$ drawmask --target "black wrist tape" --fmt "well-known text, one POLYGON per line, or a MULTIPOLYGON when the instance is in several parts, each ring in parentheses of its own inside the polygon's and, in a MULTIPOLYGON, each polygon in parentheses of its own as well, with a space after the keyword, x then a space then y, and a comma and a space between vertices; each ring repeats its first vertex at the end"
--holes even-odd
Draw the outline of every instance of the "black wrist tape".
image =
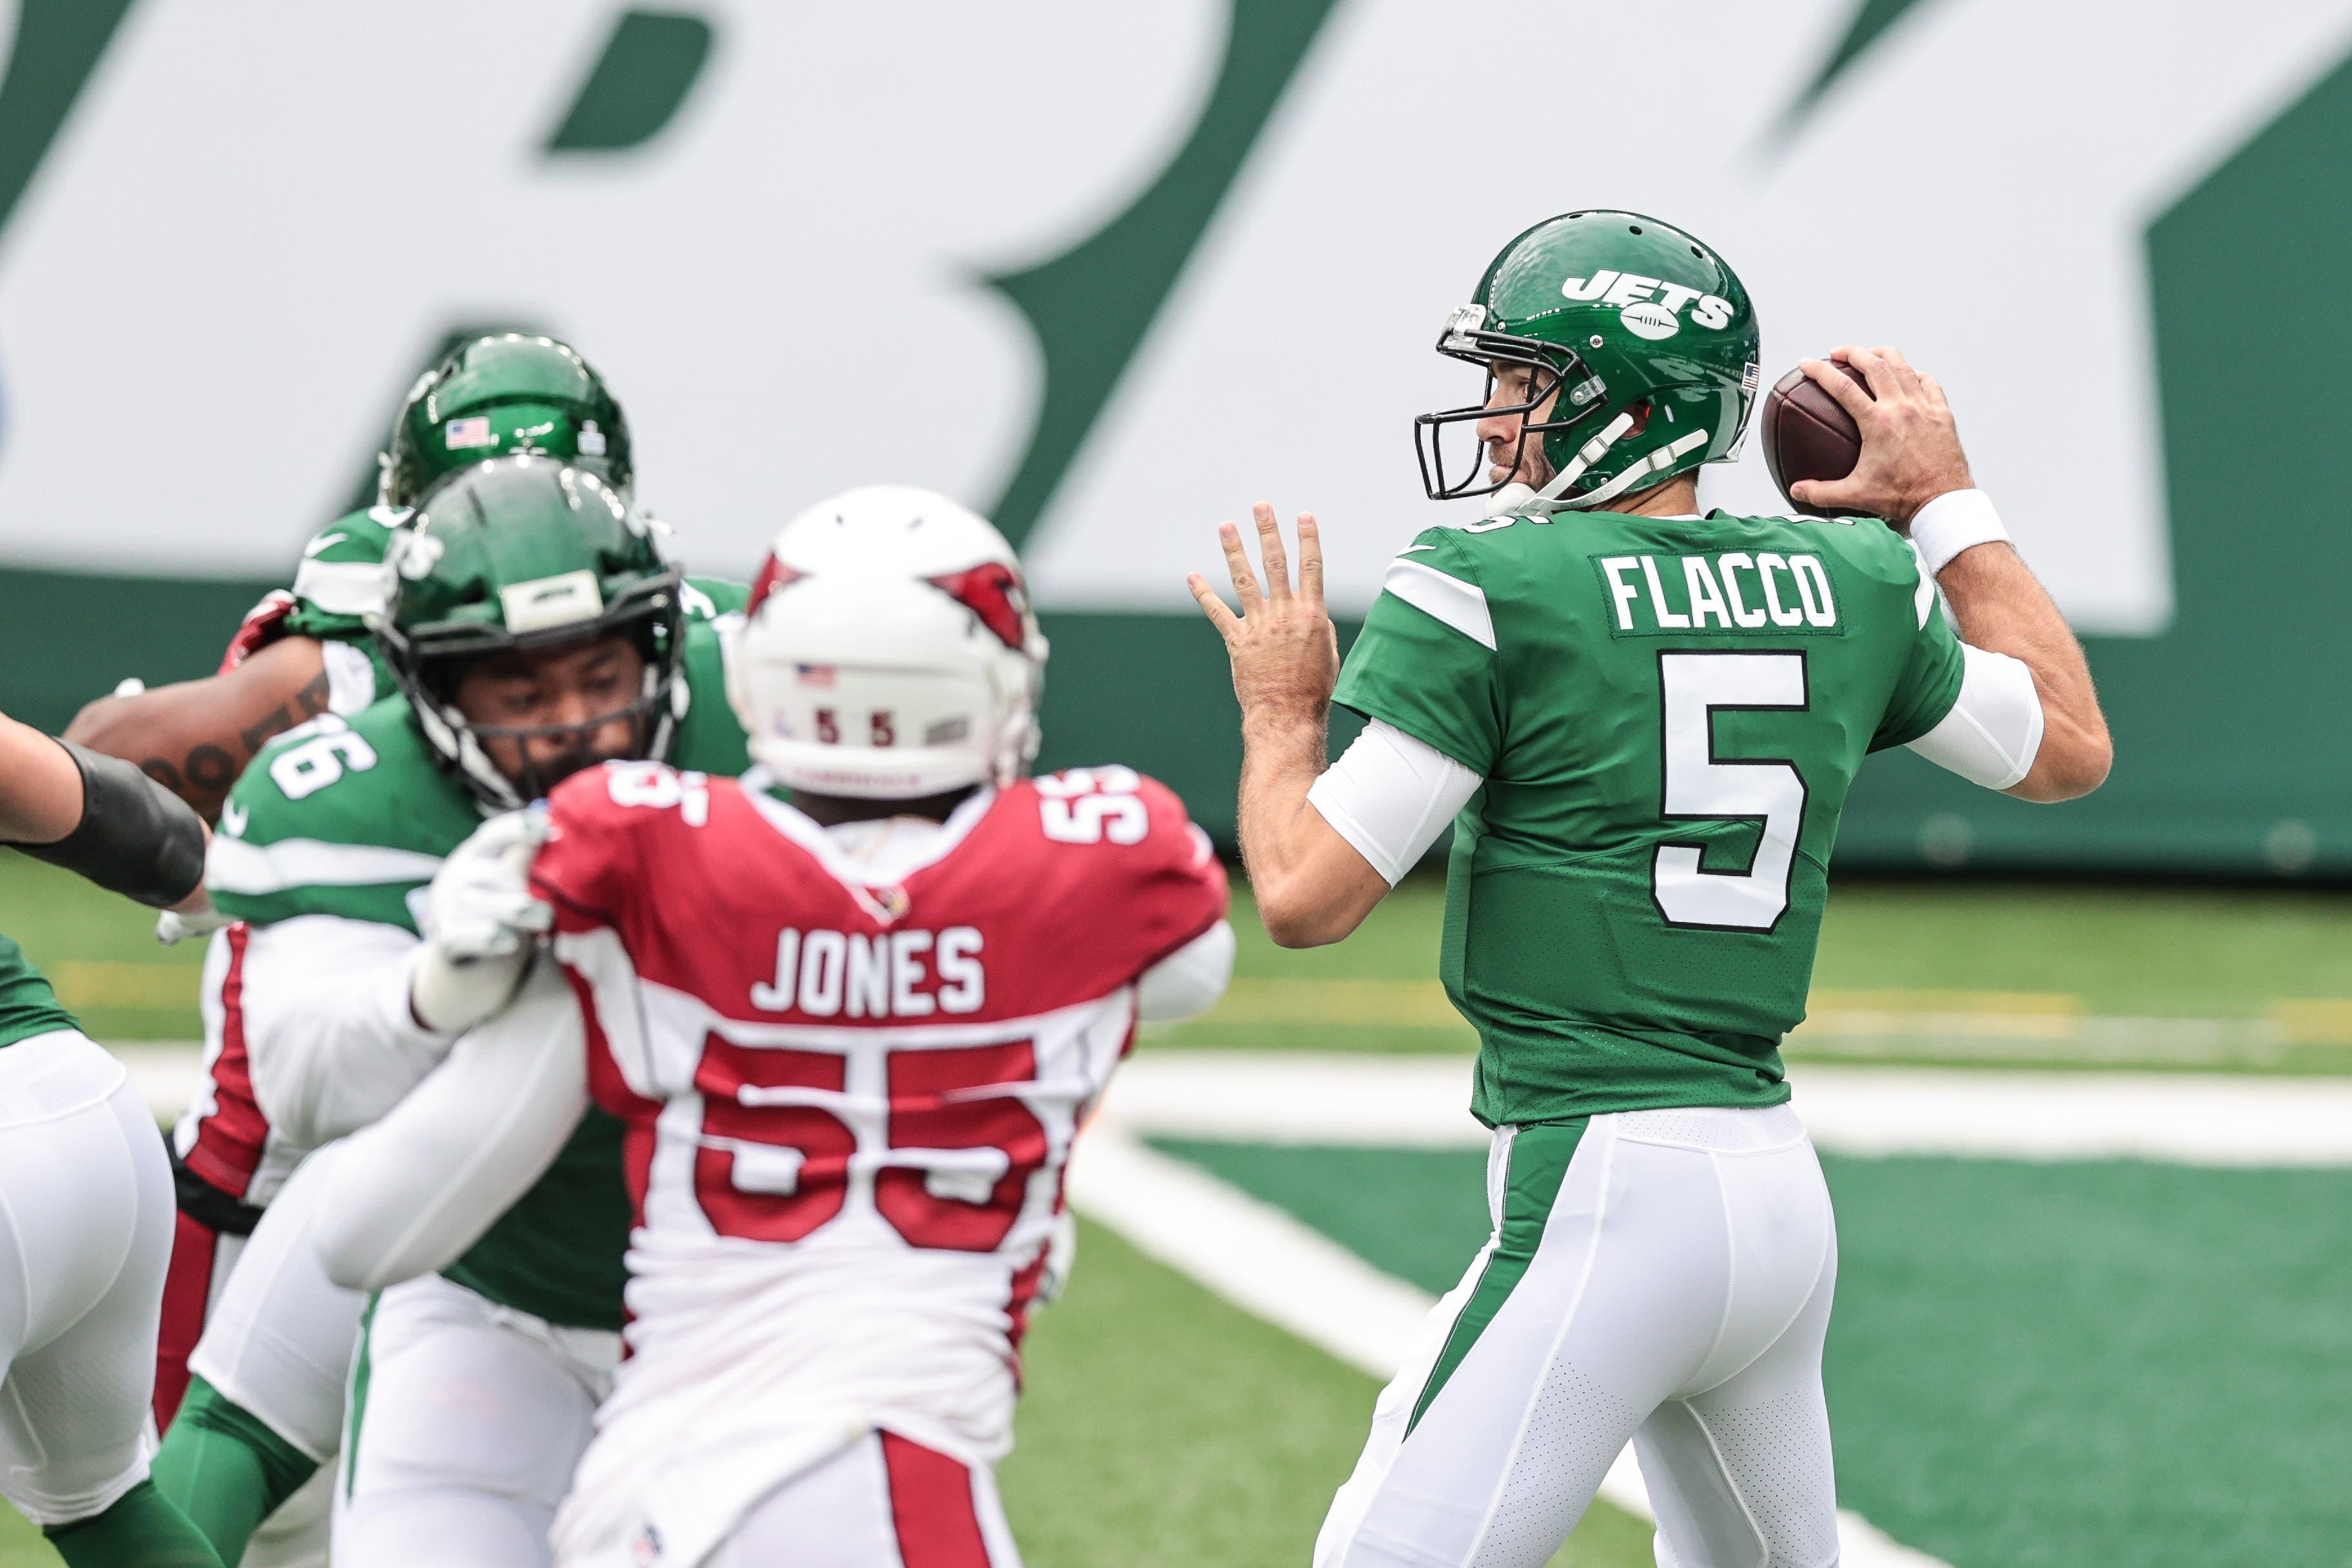
POLYGON ((68 836, 56 843, 12 846, 24 853, 70 870, 104 888, 161 910, 176 904, 194 891, 204 879, 205 832, 194 811, 127 761, 100 754, 70 742, 60 742, 81 773, 85 798, 80 822, 68 836))

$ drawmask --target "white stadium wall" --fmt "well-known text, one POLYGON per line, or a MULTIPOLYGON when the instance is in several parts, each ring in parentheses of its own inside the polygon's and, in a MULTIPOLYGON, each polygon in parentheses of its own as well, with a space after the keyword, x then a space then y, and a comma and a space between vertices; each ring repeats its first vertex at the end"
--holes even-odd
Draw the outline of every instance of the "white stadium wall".
MULTIPOLYGON (((2307 721, 2345 652, 2328 597, 2352 573, 2326 494, 2344 419, 2352 207, 2339 174, 2352 142, 2352 0, 2245 0, 2218 42, 2206 5, 2051 5, 2021 0, 1704 0, 1667 10, 1480 0, 1242 0, 778 3, 320 5, 290 0, 17 0, 0 100, 0 700, 55 723, 123 674, 186 675, 252 584, 285 578, 301 540, 355 492, 401 391, 450 331, 512 322, 572 340, 621 393, 636 432, 640 490, 702 573, 748 574, 774 525, 817 494, 860 481, 913 480, 997 512, 1023 545, 1061 644, 1051 679, 1056 755, 1110 747, 1180 783, 1206 819, 1227 818, 1234 741, 1213 639, 1192 622, 1183 574, 1213 563, 1213 524, 1262 498, 1324 518, 1337 607, 1360 614, 1391 552, 1446 512, 1420 495, 1410 417, 1475 395, 1475 374, 1429 347, 1502 240, 1553 211, 1621 205, 1691 227, 1741 270, 1763 321, 1765 379, 1839 342, 1897 342, 1947 384, 1980 477, 2081 632, 2116 710, 2120 765, 2108 793, 2064 814, 1972 798, 1896 762, 1858 793, 1845 847, 1856 859, 2294 872, 2352 869, 2345 745, 2307 721)), ((1754 451, 1706 481, 1712 505, 1778 510, 1754 451)))

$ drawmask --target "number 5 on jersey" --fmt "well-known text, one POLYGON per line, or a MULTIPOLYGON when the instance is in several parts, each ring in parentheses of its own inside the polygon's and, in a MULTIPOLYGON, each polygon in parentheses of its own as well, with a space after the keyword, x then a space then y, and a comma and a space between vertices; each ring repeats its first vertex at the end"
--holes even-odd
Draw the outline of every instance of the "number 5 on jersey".
POLYGON ((1652 879, 1654 902, 1667 923, 1675 926, 1755 931, 1772 931, 1788 904, 1790 881, 1807 796, 1806 784, 1786 759, 1725 759, 1716 754, 1715 716, 1719 710, 1805 710, 1809 701, 1805 655, 1800 651, 1667 651, 1658 655, 1662 701, 1663 816, 1668 821, 1756 821, 1762 826, 1753 859, 1745 872, 1704 870, 1701 845, 1664 843, 1655 849, 1652 879))

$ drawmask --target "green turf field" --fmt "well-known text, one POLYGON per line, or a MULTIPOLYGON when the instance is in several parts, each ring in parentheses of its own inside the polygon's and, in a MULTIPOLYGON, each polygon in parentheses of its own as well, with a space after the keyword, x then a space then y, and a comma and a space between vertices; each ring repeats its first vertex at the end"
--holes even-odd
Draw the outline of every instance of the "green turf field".
MULTIPOLYGON (((1787 1044, 1790 1059, 2339 1073, 2352 1071, 2352 901, 2326 892, 1856 882, 1833 887, 1822 933, 1810 1020, 1787 1044)), ((1347 943, 1306 952, 1276 950, 1242 908, 1234 921, 1243 940, 1234 993, 1206 1020, 1148 1034, 1147 1042, 1208 1047, 1468 1052, 1475 1043, 1433 981, 1442 886, 1433 877, 1409 879, 1347 943)))

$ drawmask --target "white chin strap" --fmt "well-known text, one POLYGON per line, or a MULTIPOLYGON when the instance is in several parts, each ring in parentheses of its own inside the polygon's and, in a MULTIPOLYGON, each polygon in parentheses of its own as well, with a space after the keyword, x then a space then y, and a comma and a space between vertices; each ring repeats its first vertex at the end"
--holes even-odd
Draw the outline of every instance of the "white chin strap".
POLYGON ((1491 497, 1486 514, 1487 518, 1595 508, 1633 489, 1650 476, 1672 468, 1685 454, 1705 445, 1710 432, 1696 428, 1631 465, 1627 469, 1588 493, 1569 497, 1563 493, 1595 465, 1631 427, 1634 417, 1630 410, 1620 415, 1578 449, 1572 461, 1539 490, 1518 482, 1508 483, 1491 497))

